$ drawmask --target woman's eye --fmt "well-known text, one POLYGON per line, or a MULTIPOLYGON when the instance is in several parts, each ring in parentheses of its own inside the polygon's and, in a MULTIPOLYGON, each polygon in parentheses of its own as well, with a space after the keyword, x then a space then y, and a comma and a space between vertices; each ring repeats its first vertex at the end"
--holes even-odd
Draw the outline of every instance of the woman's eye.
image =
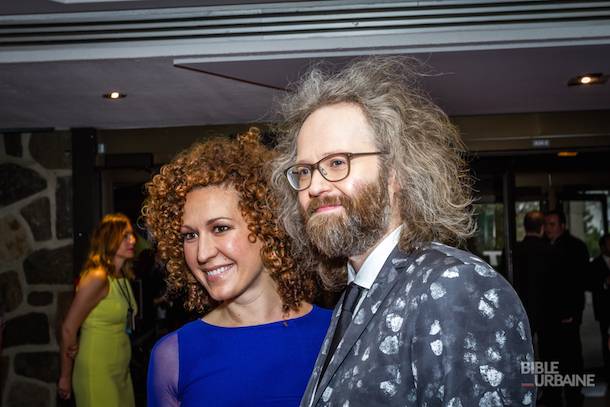
POLYGON ((222 233, 227 231, 231 228, 229 226, 225 225, 217 225, 213 227, 213 231, 216 233, 222 233))
POLYGON ((185 232, 181 234, 182 240, 186 242, 195 239, 197 236, 198 235, 194 232, 185 232))

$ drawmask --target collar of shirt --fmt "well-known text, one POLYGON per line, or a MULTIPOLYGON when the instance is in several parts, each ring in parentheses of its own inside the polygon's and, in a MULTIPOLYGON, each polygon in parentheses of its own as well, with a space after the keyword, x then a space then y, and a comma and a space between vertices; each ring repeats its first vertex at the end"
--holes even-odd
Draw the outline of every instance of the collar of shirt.
POLYGON ((357 273, 348 261, 347 267, 348 275, 348 284, 354 282, 358 285, 368 290, 369 290, 387 259, 396 245, 398 244, 402 227, 402 225, 400 225, 380 242, 378 245, 365 260, 361 268, 357 273))

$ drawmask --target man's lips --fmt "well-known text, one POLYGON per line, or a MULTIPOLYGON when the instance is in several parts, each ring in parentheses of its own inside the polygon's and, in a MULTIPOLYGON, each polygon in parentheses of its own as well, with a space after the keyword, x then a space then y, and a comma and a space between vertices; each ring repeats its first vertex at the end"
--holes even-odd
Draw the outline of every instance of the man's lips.
POLYGON ((342 207, 340 204, 335 204, 337 205, 324 205, 319 207, 314 210, 314 213, 319 213, 326 212, 338 209, 342 207))

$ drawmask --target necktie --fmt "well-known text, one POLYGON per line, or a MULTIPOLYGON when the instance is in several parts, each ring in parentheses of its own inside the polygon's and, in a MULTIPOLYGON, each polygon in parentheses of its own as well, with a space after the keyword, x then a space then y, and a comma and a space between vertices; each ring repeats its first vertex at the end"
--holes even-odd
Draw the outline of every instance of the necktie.
POLYGON ((322 378, 329 363, 339 343, 351 321, 356 306, 361 293, 364 289, 356 284, 351 282, 346 290, 341 308, 341 314, 334 333, 329 350, 319 377, 320 380, 322 378))

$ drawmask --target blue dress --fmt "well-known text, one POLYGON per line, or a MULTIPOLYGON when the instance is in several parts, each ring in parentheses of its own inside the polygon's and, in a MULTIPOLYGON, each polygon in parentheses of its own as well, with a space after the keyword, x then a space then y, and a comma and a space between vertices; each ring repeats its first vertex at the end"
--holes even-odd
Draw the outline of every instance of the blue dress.
POLYGON ((235 406, 280 407, 298 406, 304 392, 330 321, 332 312, 314 305, 312 311, 298 318, 261 325, 242 327, 220 327, 198 320, 189 323, 159 340, 152 351, 148 373, 147 391, 149 407, 164 406, 200 406, 231 407, 235 406))

